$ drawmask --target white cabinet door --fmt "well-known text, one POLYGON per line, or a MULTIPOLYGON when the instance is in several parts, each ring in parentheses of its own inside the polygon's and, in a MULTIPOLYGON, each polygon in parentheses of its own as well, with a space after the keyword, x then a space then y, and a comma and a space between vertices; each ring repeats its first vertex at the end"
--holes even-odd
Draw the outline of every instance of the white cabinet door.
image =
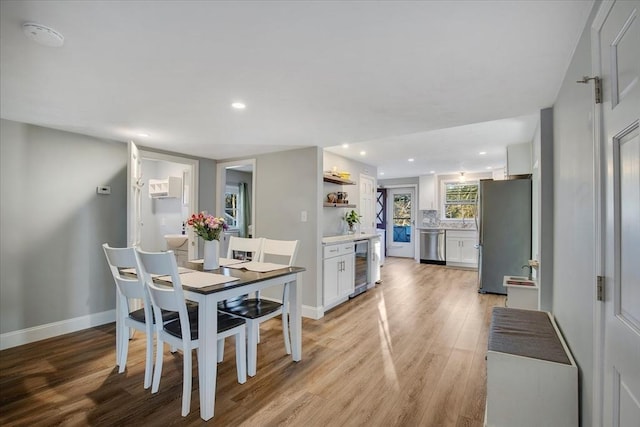
POLYGON ((446 251, 445 249, 446 254, 445 256, 446 262, 461 262, 460 242, 458 238, 446 238, 446 251))
POLYGON ((353 254, 341 256, 342 267, 340 273, 338 283, 338 290, 340 297, 347 297, 354 292, 355 288, 355 277, 354 275, 355 255, 353 254))
POLYGON ((323 263, 324 270, 323 287, 323 295, 324 299, 323 304, 327 306, 336 301, 339 297, 339 268, 341 264, 341 257, 335 257, 333 258, 325 259, 323 263))
POLYGON ((436 192, 436 176, 434 175, 419 176, 419 197, 418 204, 420 210, 433 210, 437 209, 436 192))
POLYGON ((460 248, 460 262, 472 264, 477 264, 478 258, 478 251, 475 246, 476 242, 474 238, 459 238, 460 248))

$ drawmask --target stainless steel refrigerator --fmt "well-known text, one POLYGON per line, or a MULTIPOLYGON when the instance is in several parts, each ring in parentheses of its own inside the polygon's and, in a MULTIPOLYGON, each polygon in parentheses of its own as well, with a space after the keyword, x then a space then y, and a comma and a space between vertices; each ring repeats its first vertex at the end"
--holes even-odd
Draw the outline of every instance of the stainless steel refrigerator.
POLYGON ((503 285, 503 276, 526 276, 529 272, 522 268, 531 257, 531 241, 532 225, 531 216, 532 200, 531 179, 516 179, 499 181, 487 180, 481 180, 479 188, 479 263, 478 268, 479 292, 486 293, 506 294, 506 289, 503 285))

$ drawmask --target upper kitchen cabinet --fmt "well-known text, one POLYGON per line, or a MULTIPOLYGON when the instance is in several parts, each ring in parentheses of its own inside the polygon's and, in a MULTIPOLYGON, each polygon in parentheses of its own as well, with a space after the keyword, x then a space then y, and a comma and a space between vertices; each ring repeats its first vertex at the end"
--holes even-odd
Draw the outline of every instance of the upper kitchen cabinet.
POLYGON ((436 175, 425 175, 419 177, 419 198, 418 202, 419 210, 438 210, 437 191, 437 179, 436 175))
POLYGON ((532 174, 532 147, 531 143, 524 143, 520 144, 516 144, 507 146, 507 176, 518 175, 528 175, 532 174))

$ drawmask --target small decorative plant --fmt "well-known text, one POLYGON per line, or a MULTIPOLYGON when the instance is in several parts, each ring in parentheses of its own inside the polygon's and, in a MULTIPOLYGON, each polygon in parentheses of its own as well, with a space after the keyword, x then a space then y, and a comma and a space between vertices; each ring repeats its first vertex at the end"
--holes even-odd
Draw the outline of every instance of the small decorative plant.
POLYGON ((349 227, 350 231, 353 231, 354 224, 359 223, 360 223, 360 219, 362 216, 358 214, 355 210, 351 210, 351 211, 346 213, 344 219, 347 223, 349 227))
POLYGON ((187 224, 192 227, 198 236, 202 237, 205 241, 219 240, 222 232, 229 228, 224 218, 220 217, 215 217, 211 215, 205 215, 203 211, 198 214, 194 214, 187 220, 187 224))

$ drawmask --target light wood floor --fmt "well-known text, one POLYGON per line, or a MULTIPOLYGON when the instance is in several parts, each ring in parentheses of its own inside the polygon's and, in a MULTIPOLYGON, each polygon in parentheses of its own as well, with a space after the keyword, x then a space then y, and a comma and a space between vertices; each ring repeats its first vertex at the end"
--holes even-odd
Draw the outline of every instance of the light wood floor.
MULTIPOLYGON (((382 270, 382 284, 333 310, 320 320, 303 319, 303 361, 294 364, 285 353, 279 322, 275 319, 262 325, 262 342, 259 346, 257 375, 241 386, 236 380, 233 340, 227 340, 225 359, 219 366, 215 417, 207 424, 224 426, 481 426, 484 414, 485 394, 485 356, 491 307, 504 304, 504 297, 478 294, 476 290, 476 272, 417 264, 408 259, 388 259, 382 270)), ((181 418, 182 354, 166 352, 160 391, 153 395, 143 388, 144 360, 144 334, 137 334, 131 342, 127 372, 118 375, 115 363, 115 328, 110 324, 0 352, 0 425, 200 425, 197 367, 194 372, 191 412, 187 418, 181 418)))

